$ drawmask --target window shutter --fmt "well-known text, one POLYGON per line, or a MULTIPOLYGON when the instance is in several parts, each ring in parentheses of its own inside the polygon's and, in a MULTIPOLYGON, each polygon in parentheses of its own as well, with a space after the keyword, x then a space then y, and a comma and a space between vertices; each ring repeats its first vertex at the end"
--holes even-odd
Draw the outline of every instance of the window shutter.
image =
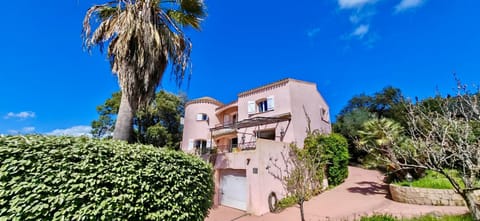
POLYGON ((193 139, 189 139, 188 148, 188 150, 192 150, 193 149, 194 141, 193 139))
POLYGON ((274 108, 274 96, 271 96, 267 97, 267 110, 273 110, 274 108))
POLYGON ((254 114, 255 112, 255 102, 253 101, 248 101, 248 114, 254 114))
POLYGON ((206 146, 209 150, 212 146, 211 145, 211 141, 209 140, 207 140, 206 146))
POLYGON ((203 120, 203 116, 200 112, 199 114, 197 114, 196 120, 199 121, 203 120))

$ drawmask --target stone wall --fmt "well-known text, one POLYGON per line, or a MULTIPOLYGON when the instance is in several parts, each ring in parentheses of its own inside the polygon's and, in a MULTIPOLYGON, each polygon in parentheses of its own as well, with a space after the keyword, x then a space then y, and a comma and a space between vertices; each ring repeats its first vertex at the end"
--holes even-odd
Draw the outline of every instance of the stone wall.
MULTIPOLYGON (((405 203, 423 205, 448 206, 464 206, 465 203, 462 197, 453 190, 449 189, 438 189, 420 188, 414 187, 402 186, 391 184, 389 186, 391 196, 394 201, 405 203)), ((480 200, 480 191, 476 190, 475 193, 478 199, 480 200)))

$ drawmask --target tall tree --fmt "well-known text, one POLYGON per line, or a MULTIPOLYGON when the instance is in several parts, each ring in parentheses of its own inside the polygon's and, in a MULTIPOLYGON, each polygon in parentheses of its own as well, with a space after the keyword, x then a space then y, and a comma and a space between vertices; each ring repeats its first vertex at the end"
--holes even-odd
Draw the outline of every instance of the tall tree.
MULTIPOLYGON (((403 169, 426 169, 436 171, 447 178, 457 193, 461 195, 471 213, 474 220, 480 220, 480 205, 473 191, 480 190, 480 185, 478 181, 480 177, 480 145, 478 125, 480 125, 480 95, 478 91, 474 93, 469 92, 462 84, 458 83, 458 93, 454 96, 435 100, 429 99, 424 102, 406 103, 406 112, 408 139, 400 140, 394 138, 398 135, 399 130, 391 128, 392 136, 386 136, 386 142, 377 142, 381 145, 371 145, 371 150, 378 151, 391 161, 396 163, 403 169), (458 171, 461 177, 461 181, 455 180, 448 171, 452 169, 458 171)), ((375 133, 365 133, 367 139, 375 133)), ((371 140, 382 136, 373 136, 371 140)), ((377 130, 374 128, 370 128, 372 132, 377 130)))
MULTIPOLYGON (((182 133, 182 127, 179 120, 184 113, 184 105, 186 100, 185 96, 178 96, 165 91, 161 91, 156 94, 155 100, 145 108, 140 109, 136 114, 134 118, 134 142, 149 144, 160 147, 166 147, 178 149, 182 133)), ((104 104, 98 106, 97 111, 100 117, 96 120, 92 121, 92 135, 97 138, 111 138, 111 134, 113 133, 120 103, 121 93, 116 91, 111 98, 106 100, 104 104)))
POLYGON ((116 0, 100 5, 95 5, 87 10, 83 23, 83 30, 84 46, 89 50, 98 45, 103 52, 103 44, 108 44, 107 56, 110 61, 112 72, 117 75, 122 93, 121 101, 113 135, 114 139, 133 141, 133 120, 136 112, 142 107, 146 107, 153 97, 167 67, 170 63, 172 72, 179 84, 180 84, 188 68, 191 48, 191 43, 184 33, 182 29, 189 26, 199 30, 201 20, 206 15, 203 0, 171 0, 167 1, 157 0, 116 0), (91 30, 94 23, 95 31, 91 30))
POLYGON ((390 118, 406 127, 404 98, 400 89, 390 86, 388 86, 377 92, 371 95, 368 95, 363 93, 355 96, 350 99, 347 104, 340 112, 337 116, 335 124, 333 126, 334 131, 343 135, 348 141, 351 160, 356 161, 366 157, 366 152, 356 147, 359 139, 358 131, 362 129, 365 122, 371 119, 378 118, 390 118))

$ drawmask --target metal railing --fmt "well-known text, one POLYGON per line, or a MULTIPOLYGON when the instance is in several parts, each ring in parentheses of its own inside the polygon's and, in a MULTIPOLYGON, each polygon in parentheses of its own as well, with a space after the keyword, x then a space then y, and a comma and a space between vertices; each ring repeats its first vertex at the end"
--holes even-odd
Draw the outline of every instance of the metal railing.
POLYGON ((225 122, 218 124, 215 125, 215 128, 220 128, 218 129, 225 128, 231 128, 236 125, 237 122, 235 121, 229 121, 225 122))
POLYGON ((256 142, 246 142, 244 143, 228 145, 221 145, 215 146, 219 153, 220 152, 226 153, 237 152, 248 150, 255 150, 256 148, 256 142))

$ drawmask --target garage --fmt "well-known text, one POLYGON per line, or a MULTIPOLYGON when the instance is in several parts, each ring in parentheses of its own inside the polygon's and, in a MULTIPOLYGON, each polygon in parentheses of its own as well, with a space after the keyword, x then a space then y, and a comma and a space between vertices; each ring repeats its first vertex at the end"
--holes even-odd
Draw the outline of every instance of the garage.
POLYGON ((220 204, 226 206, 242 210, 247 210, 247 202, 248 190, 247 192, 248 185, 247 187, 246 170, 221 170, 220 187, 220 204))

